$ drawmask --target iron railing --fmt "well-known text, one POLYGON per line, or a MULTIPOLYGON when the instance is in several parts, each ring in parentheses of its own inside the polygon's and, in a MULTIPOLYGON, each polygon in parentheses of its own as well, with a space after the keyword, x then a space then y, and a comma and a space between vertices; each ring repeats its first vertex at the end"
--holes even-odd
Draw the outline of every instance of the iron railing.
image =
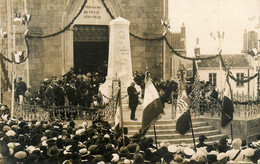
MULTIPOLYGON (((214 99, 214 98, 209 96, 206 98, 200 95, 205 95, 206 93, 201 89, 202 87, 203 89, 202 84, 197 76, 194 83, 191 87, 192 89, 188 96, 189 102, 189 106, 192 117, 212 117, 216 118, 221 117, 222 109, 222 101, 224 96, 223 91, 218 91, 219 94, 218 99, 214 99)), ((260 102, 258 98, 253 96, 249 96, 243 93, 241 94, 237 93, 233 93, 233 98, 234 108, 233 119, 236 120, 247 120, 251 119, 258 118, 260 117, 260 102)), ((185 112, 183 111, 176 111, 176 104, 177 106, 176 100, 173 99, 172 102, 173 102, 172 107, 172 119, 176 119, 177 113, 180 112, 185 112)))
POLYGON ((93 120, 98 117, 103 117, 107 120, 111 120, 114 116, 114 114, 113 103, 109 103, 103 107, 99 107, 95 106, 90 108, 79 106, 58 106, 52 105, 54 106, 43 107, 39 105, 21 104, 17 104, 17 102, 14 106, 14 117, 17 118, 24 118, 22 119, 27 121, 36 120, 44 120, 46 121, 53 120, 57 119, 66 121, 69 120, 76 120, 80 119, 89 120, 93 120))

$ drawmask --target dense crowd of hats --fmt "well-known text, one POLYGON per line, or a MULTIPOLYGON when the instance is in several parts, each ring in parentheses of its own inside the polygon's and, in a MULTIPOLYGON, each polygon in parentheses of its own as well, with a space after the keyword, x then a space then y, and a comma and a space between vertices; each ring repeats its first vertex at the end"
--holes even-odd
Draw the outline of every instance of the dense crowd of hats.
MULTIPOLYGON (((257 163, 260 158, 260 135, 254 142, 247 144, 245 140, 237 139, 231 140, 224 137, 217 142, 210 144, 205 144, 204 141, 208 139, 205 135, 199 136, 199 142, 196 146, 196 150, 194 150, 194 145, 183 143, 179 145, 164 141, 156 145, 153 138, 142 136, 137 133, 130 137, 126 137, 128 132, 127 128, 121 129, 117 126, 113 127, 106 121, 101 118, 96 119, 90 123, 86 122, 77 125, 74 121, 67 122, 63 122, 59 120, 49 121, 42 121, 34 120, 29 122, 21 119, 9 119, 9 110, 5 104, 0 106, 1 117, 0 128, 0 163, 5 163, 9 164, 16 163, 30 164, 34 163, 45 164, 57 164, 104 163, 123 163, 128 164, 133 163, 137 164, 142 163, 170 163, 174 164, 179 163, 198 163, 200 164, 207 163, 211 164, 226 163, 234 161, 238 162, 242 161, 247 162, 257 163), (240 157, 233 159, 239 150, 241 150, 240 157), (124 137, 121 136, 124 132, 124 137)), ((168 83, 160 82, 154 80, 158 90, 169 88, 168 83)), ((86 81, 91 74, 87 74, 85 78, 86 81)), ((63 79, 68 82, 72 80, 63 79)))
POLYGON ((230 140, 222 137, 219 141, 209 145, 203 144, 207 137, 203 135, 199 136, 199 143, 195 152, 193 144, 172 144, 167 141, 163 141, 156 146, 153 138, 142 136, 137 133, 130 137, 127 136, 128 132, 127 128, 121 129, 117 126, 113 127, 106 121, 101 118, 98 118, 91 122, 84 122, 76 124, 74 121, 64 122, 57 120, 51 122, 34 120, 29 122, 21 119, 2 119, 0 126, 0 163, 12 164, 19 162, 25 164, 39 163, 40 164, 61 164, 100 163, 119 163, 123 164, 137 163, 174 163, 210 163, 226 163, 230 160, 231 162, 233 157, 241 148, 243 157, 243 162, 252 162, 256 163, 260 158, 260 138, 258 135, 257 140, 247 145, 239 139, 230 140), (123 141, 122 133, 125 133, 123 141))

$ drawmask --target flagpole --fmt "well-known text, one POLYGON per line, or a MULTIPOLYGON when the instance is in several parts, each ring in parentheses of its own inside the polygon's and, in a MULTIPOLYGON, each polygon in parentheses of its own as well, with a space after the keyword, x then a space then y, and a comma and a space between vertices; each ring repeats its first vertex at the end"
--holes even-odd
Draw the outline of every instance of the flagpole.
POLYGON ((121 81, 119 81, 119 88, 120 86, 119 93, 119 98, 120 112, 120 121, 122 133, 123 142, 123 146, 125 146, 125 139, 124 132, 123 117, 122 106, 121 91, 121 81))
MULTIPOLYGON (((233 103, 233 96, 231 88, 229 81, 229 73, 228 71, 226 78, 228 79, 226 79, 229 86, 231 96, 231 100, 233 103)), ((231 137, 232 142, 233 140, 233 134, 232 121, 230 123, 231 137)))
MULTIPOLYGON (((14 95, 15 85, 14 81, 15 83, 15 66, 14 61, 12 61, 12 92, 11 107, 11 119, 13 119, 14 115, 14 109, 15 97, 14 95)), ((16 36, 16 30, 15 25, 11 26, 13 27, 13 53, 15 52, 16 48, 15 38, 16 36)), ((16 59, 12 59, 14 60, 16 59)))
POLYGON ((155 139, 156 149, 158 149, 157 143, 157 139, 156 130, 155 124, 153 124, 154 129, 154 133, 155 139))
POLYGON ((192 120, 191 116, 190 109, 188 110, 190 118, 190 123, 189 121, 192 133, 193 142, 194 146, 194 150, 196 151, 196 146, 194 133, 192 124, 192 120))
MULTIPOLYGON (((229 76, 229 71, 227 71, 227 73, 226 80, 228 85, 228 89, 230 89, 230 96, 232 103, 233 101, 233 96, 231 90, 232 92, 231 87, 229 82, 229 78, 228 74, 229 76)), ((233 133, 232 120, 230 123, 230 131, 231 139, 233 142, 233 133)))
POLYGON ((232 121, 230 123, 231 135, 231 139, 233 142, 233 134, 232 121))

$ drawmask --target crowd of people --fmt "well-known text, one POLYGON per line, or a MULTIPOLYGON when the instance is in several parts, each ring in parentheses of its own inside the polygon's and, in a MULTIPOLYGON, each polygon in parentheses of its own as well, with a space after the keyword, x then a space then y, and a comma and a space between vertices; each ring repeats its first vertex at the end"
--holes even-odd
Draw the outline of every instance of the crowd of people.
POLYGON ((56 75, 53 75, 50 79, 46 78, 42 81, 40 86, 37 92, 32 92, 31 87, 26 88, 26 83, 22 92, 17 92, 22 88, 18 84, 22 81, 19 77, 19 81, 16 86, 16 96, 17 102, 30 104, 32 105, 36 104, 41 105, 44 107, 53 106, 51 105, 60 106, 75 106, 80 105, 80 106, 89 108, 93 106, 103 106, 103 96, 99 90, 99 86, 105 81, 105 77, 97 72, 91 73, 89 72, 85 74, 76 74, 73 67, 69 72, 63 75, 61 80, 58 80, 56 75), (22 96, 24 96, 24 100, 20 101, 22 96))
MULTIPOLYGON (((27 86, 20 76, 17 82, 15 82, 15 98, 16 102, 21 104, 23 103, 33 105, 40 105, 44 107, 53 106, 51 105, 60 106, 75 106, 79 105, 88 108, 92 106, 97 106, 104 107, 103 99, 107 95, 103 95, 99 90, 100 85, 105 82, 105 78, 104 73, 94 72, 91 73, 89 72, 85 74, 79 70, 75 71, 75 69, 71 67, 70 71, 63 75, 62 79, 58 80, 56 74, 49 78, 45 78, 40 84, 39 88, 35 93, 30 86, 27 86)), ((162 102, 162 104, 167 103, 171 103, 172 98, 177 99, 177 91, 178 85, 175 81, 171 80, 163 81, 153 77, 153 82, 160 95, 162 102)), ((136 71, 133 74, 135 83, 140 86, 142 92, 139 97, 143 98, 144 94, 145 83, 144 79, 145 77, 144 73, 136 71)))
MULTIPOLYGON (((172 144, 166 141, 163 141, 157 145, 153 138, 142 136, 137 133, 132 136, 128 136, 128 128, 122 130, 117 126, 112 126, 106 121, 99 117, 91 122, 84 122, 80 124, 76 124, 72 119, 68 122, 59 120, 45 121, 41 120, 25 121, 21 119, 10 119, 10 111, 6 105, 0 104, 0 163, 12 164, 15 163, 32 164, 36 163, 43 164, 60 164, 103 163, 139 164, 146 163, 157 163, 174 164, 178 163, 197 164, 222 164, 235 162, 240 163, 255 163, 260 162, 260 136, 257 136, 255 141, 247 144, 245 140, 237 138, 232 141, 223 136, 219 141, 211 144, 205 144, 207 137, 203 135, 199 136, 197 144, 172 144)), ((20 77, 16 85, 16 98, 18 103, 38 104, 44 106, 48 106, 52 105, 59 106, 69 105, 90 107, 96 104, 101 106, 103 96, 99 90, 99 85, 104 82, 104 77, 97 73, 76 74, 74 68, 71 68, 69 72, 63 75, 60 81, 55 75, 50 78, 44 79, 37 93, 33 93, 30 86, 27 87, 20 77)), ((161 98, 162 104, 167 103, 172 103, 173 99, 177 100, 178 94, 178 85, 174 80, 163 81, 153 77, 153 82, 161 98)), ((208 99, 209 96, 217 100, 218 94, 210 83, 202 83, 201 94, 201 99, 208 99)), ((134 80, 136 84, 140 86, 142 90, 141 97, 143 98, 145 78, 144 74, 136 71, 134 74, 134 80)), ((186 91, 190 92, 191 88, 188 86, 186 91)), ((131 119, 135 120, 134 115, 131 119)))
POLYGON ((118 163, 123 164, 133 164, 154 163, 175 164, 179 163, 196 164, 225 164, 229 162, 246 163, 255 163, 260 162, 260 136, 253 142, 248 144, 243 140, 237 138, 232 141, 223 136, 219 141, 211 144, 205 144, 207 137, 203 135, 199 136, 198 142, 195 150, 193 144, 172 144, 167 141, 163 141, 157 145, 152 137, 140 136, 139 132, 129 137, 127 128, 121 129, 117 126, 113 126, 99 117, 91 122, 82 122, 77 124, 73 121, 67 122, 63 122, 56 120, 51 122, 35 120, 30 121, 24 121, 21 119, 13 119, 5 118, 2 114, 0 125, 0 163, 7 164, 14 164, 18 163, 27 164, 74 164, 95 163, 102 164, 109 163, 114 164, 118 163))

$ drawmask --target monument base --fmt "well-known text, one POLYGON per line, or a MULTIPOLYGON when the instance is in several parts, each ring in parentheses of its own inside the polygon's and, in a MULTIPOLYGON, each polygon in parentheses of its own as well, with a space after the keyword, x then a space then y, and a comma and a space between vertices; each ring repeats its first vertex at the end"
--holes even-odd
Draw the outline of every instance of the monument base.
MULTIPOLYGON (((107 99, 110 99, 112 96, 112 81, 116 79, 110 77, 106 77, 106 79, 105 83, 100 86, 100 89, 99 89, 104 96, 105 97, 104 101, 106 102, 110 101, 107 99)), ((127 87, 130 86, 130 85, 133 80, 133 78, 129 78, 127 79, 122 80, 124 81, 120 81, 121 83, 121 97, 125 97, 127 94, 127 87)))
MULTIPOLYGON (((112 81, 115 79, 108 77, 107 76, 105 83, 101 84, 99 89, 104 96, 104 102, 106 102, 107 103, 112 96, 112 81)), ((130 85, 132 81, 133 83, 133 78, 129 78, 127 79, 123 79, 125 80, 121 81, 121 97, 123 98, 122 101, 123 105, 125 103, 128 103, 128 97, 126 97, 127 93, 127 89, 130 85)), ((137 85, 135 85, 136 90, 141 93, 141 87, 137 85)), ((141 95, 142 94, 138 95, 141 96, 141 95)))

